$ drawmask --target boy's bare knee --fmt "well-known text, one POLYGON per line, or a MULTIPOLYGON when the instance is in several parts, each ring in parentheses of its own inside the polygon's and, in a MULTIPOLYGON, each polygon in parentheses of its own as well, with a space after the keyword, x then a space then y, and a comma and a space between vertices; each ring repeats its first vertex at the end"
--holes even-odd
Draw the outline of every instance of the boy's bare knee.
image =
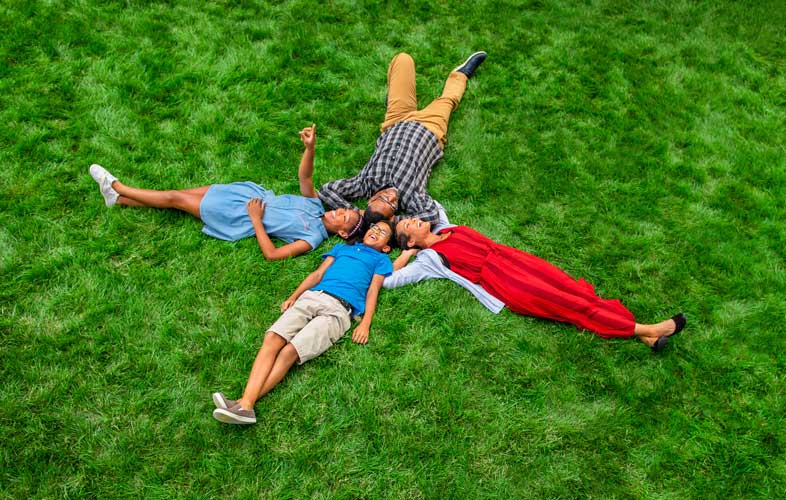
POLYGON ((287 343, 286 340, 273 331, 268 331, 265 335, 262 346, 262 349, 272 349, 279 350, 287 343))
POLYGON ((283 348, 279 356, 284 356, 284 359, 288 361, 293 363, 299 361, 299 356, 296 349, 292 344, 289 344, 283 348))

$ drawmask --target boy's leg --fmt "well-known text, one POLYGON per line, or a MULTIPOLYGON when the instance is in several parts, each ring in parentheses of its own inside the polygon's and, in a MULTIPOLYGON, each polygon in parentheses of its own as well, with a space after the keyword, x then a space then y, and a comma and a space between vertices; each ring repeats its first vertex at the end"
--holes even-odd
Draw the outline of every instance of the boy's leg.
POLYGON ((381 126, 381 132, 384 132, 387 128, 404 119, 412 113, 417 111, 416 82, 414 61, 411 56, 405 53, 398 53, 391 61, 388 71, 388 84, 387 107, 385 118, 381 126))
POLYGON ((418 121, 435 134, 441 147, 444 149, 450 116, 453 110, 458 106, 465 91, 468 77, 464 74, 453 70, 450 74, 446 82, 441 96, 433 101, 423 109, 413 114, 410 119, 418 121))
POLYGON ((301 364, 320 355, 328 349, 350 328, 351 320, 348 311, 337 301, 332 297, 326 294, 318 292, 311 292, 315 303, 319 303, 317 315, 291 339, 291 343, 280 351, 270 372, 266 379, 259 395, 260 398, 268 393, 284 378, 295 362, 301 364))
POLYGON ((270 392, 284 377, 299 358, 297 351, 292 344, 287 344, 278 354, 270 372, 266 379, 259 395, 260 398, 270 392))
POLYGON ((261 397, 264 384, 269 376, 278 356, 287 343, 285 339, 272 331, 268 331, 253 364, 242 398, 238 400, 241 407, 247 410, 253 409, 254 403, 261 397))

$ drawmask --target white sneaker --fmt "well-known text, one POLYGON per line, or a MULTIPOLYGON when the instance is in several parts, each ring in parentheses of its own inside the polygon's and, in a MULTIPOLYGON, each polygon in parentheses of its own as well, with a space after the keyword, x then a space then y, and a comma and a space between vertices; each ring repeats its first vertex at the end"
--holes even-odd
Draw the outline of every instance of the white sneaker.
POLYGON ((99 186, 100 191, 105 201, 106 207, 112 207, 117 201, 119 194, 112 187, 112 183, 118 179, 111 174, 104 168, 100 165, 96 164, 92 164, 89 169, 89 173, 99 186))

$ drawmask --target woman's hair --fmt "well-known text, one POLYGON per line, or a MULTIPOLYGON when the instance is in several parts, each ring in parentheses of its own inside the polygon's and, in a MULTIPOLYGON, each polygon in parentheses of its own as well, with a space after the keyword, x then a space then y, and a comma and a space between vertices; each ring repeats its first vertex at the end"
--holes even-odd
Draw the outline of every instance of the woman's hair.
POLYGON ((410 249, 408 242, 409 237, 402 232, 397 234, 397 241, 398 245, 402 250, 406 250, 410 249))
POLYGON ((396 233, 398 247, 403 250, 407 250, 415 248, 417 249, 421 249, 423 248, 417 245, 408 245, 409 236, 402 231, 396 233))

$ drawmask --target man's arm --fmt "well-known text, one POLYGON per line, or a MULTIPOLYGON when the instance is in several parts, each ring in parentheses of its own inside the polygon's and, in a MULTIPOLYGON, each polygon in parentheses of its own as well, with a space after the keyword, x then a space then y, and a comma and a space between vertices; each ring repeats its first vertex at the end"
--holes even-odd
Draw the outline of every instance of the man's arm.
POLYGON ((366 344, 368 340, 369 332, 377 304, 378 294, 384 280, 384 276, 379 274, 374 274, 372 281, 366 295, 365 311, 362 320, 353 332, 352 338, 353 342, 357 343, 366 344))
POLYGON ((281 305, 281 312, 283 312, 293 305, 303 292, 312 288, 320 282, 326 271, 335 260, 333 256, 328 256, 317 269, 308 275, 306 277, 296 289, 281 305))
POLYGON ((300 137, 305 147, 298 169, 298 176, 301 193, 304 197, 311 198, 317 198, 317 193, 314 187, 313 180, 314 161, 316 134, 315 129, 315 123, 311 126, 303 129, 300 133, 300 137))
POLYGON ((298 240, 280 247, 276 247, 266 232, 262 221, 265 203, 258 199, 252 199, 247 204, 247 209, 255 231, 256 236, 260 249, 267 260, 279 260, 300 255, 312 249, 311 244, 303 240, 298 240))
POLYGON ((409 195, 406 199, 406 206, 401 207, 404 212, 406 217, 416 217, 423 221, 429 222, 433 227, 440 221, 439 206, 431 196, 426 193, 416 193, 409 195))

